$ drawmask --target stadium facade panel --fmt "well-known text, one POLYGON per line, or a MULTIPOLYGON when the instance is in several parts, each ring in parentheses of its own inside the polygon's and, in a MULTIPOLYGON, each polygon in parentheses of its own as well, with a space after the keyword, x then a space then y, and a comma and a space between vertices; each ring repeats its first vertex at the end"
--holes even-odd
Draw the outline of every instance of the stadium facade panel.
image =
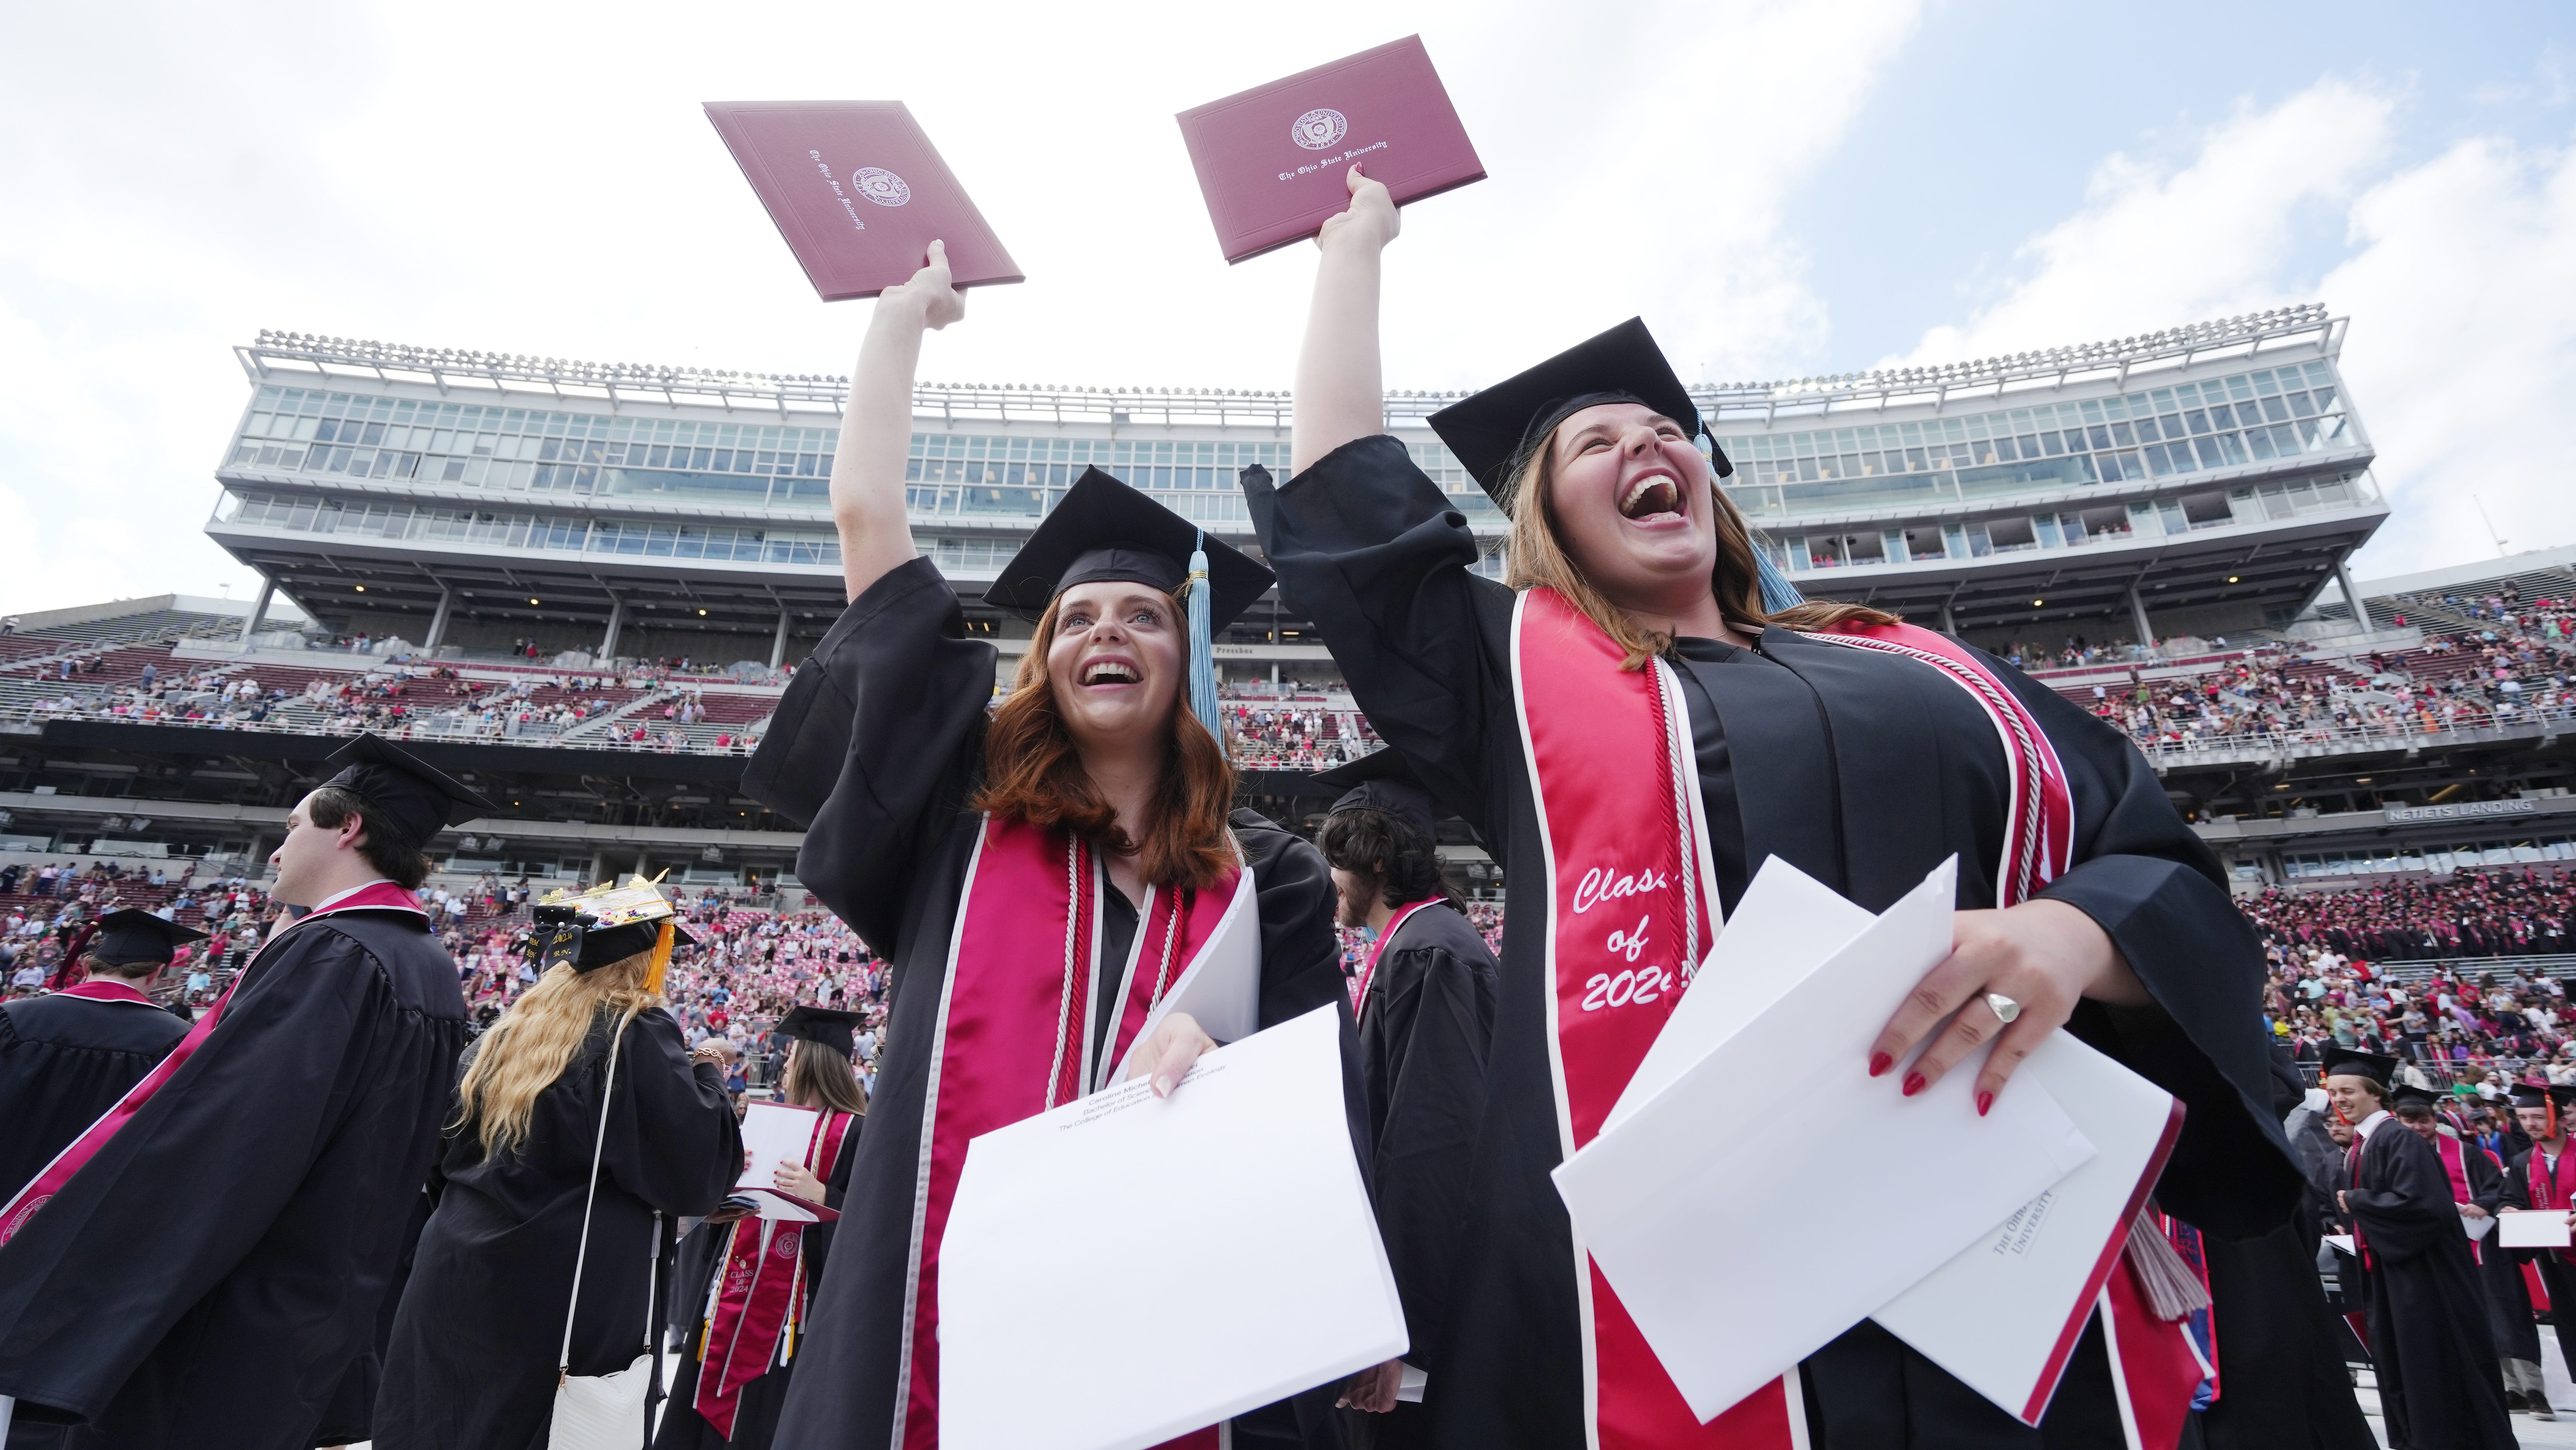
MULTIPOLYGON (((253 387, 223 461, 209 534, 318 620, 428 646, 537 638, 550 650, 790 657, 825 628, 842 603, 827 493, 844 379, 574 363, 267 333, 237 353, 253 387)), ((1986 641, 2057 629, 2099 640, 2280 625, 2309 605, 2386 515, 2367 438, 2335 366, 2345 324, 2314 305, 2112 342, 1949 367, 1696 390, 1716 437, 1738 467, 1728 487, 1785 570, 1813 595, 1870 602, 1986 641)), ((1237 546, 1253 542, 1236 474, 1253 465, 1287 476, 1288 399, 1280 393, 930 384, 917 390, 907 480, 915 541, 957 585, 973 628, 1007 638, 1024 630, 982 602, 981 588, 1085 467, 1116 474, 1237 546)), ((1400 391, 1387 396, 1387 421, 1486 546, 1479 573, 1504 574, 1508 525, 1429 430, 1425 419, 1459 394, 1400 391)), ((1229 669, 1253 674, 1305 653, 1313 632, 1272 599, 1230 630, 1229 669)))

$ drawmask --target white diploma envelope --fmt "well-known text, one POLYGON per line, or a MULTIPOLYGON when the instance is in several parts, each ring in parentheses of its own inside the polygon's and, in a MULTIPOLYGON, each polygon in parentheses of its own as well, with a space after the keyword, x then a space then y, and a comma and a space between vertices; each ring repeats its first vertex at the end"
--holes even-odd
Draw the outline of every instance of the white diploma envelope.
POLYGON ((1603 1123, 1605 1130, 1619 1124, 1801 979, 1802 970, 1811 970, 1871 925, 1874 916, 1779 857, 1767 857, 1692 979, 1692 989, 1683 994, 1603 1123))
POLYGON ((2462 1224, 2465 1234, 2473 1241, 2479 1240, 2496 1227, 2496 1220, 2493 1216, 2475 1217, 2462 1214, 2462 1224))
POLYGON ((748 1164, 738 1178, 733 1193, 750 1197, 760 1204, 759 1217, 811 1222, 816 1216, 771 1192, 780 1160, 803 1161, 818 1115, 815 1110, 768 1102, 752 1102, 747 1106, 740 1126, 748 1164))
POLYGON ((2017 1070, 1996 1103, 2034 1087, 2043 1088, 2096 1149, 2095 1156, 1871 1316, 1922 1354, 2025 1423, 2038 1424, 2127 1239, 2128 1230, 2183 1126, 2180 1105, 2164 1090, 2062 1030, 2049 1037, 2017 1070))
MULTIPOLYGON (((1174 1012, 1188 1012, 1212 1039, 1228 1043, 1252 1036, 1259 1030, 1258 1012, 1261 950, 1256 884, 1248 864, 1240 875, 1238 889, 1204 948, 1173 983, 1146 1018, 1110 1081, 1123 1083, 1130 1064, 1164 1019, 1174 1012)), ((1158 959, 1159 943, 1143 943, 1139 930, 1137 970, 1150 973, 1158 959)))
POLYGON ((2509 1248, 2564 1248, 2572 1246, 2566 1210, 2513 1210, 2507 1209, 2497 1215, 2499 1246, 2509 1248))
POLYGON ((2354 1237, 2350 1235, 2325 1235, 2322 1242, 2339 1253, 2350 1256, 2357 1256, 2358 1251, 2354 1237))
POLYGON ((1398 1296, 1354 1155, 1343 1105, 1338 1014, 1327 1006, 1204 1055, 1167 1100, 1154 1098, 1145 1082, 1121 1082, 1077 1102, 973 1139, 940 1249, 940 1428, 946 1450, 1140 1450, 1401 1355, 1409 1346, 1398 1296))
POLYGON ((1819 965, 1789 958, 1772 967, 1797 979, 1787 992, 1553 1172, 1581 1239, 1697 1417, 1710 1420, 1893 1299, 2092 1157, 2095 1149, 2042 1086, 2021 1083, 1980 1119, 1973 1101, 1975 1057, 1914 1098, 1901 1096, 1902 1069, 1872 1080, 1864 1070, 1875 1037, 1918 981, 1949 952, 1956 862, 1949 862, 1819 965), (1800 1083, 1803 1109, 1795 1118, 1741 1111, 1747 1084, 1800 1083), (1879 1181, 1907 1186, 1903 1199, 1829 1192, 1859 1162, 1879 1181))

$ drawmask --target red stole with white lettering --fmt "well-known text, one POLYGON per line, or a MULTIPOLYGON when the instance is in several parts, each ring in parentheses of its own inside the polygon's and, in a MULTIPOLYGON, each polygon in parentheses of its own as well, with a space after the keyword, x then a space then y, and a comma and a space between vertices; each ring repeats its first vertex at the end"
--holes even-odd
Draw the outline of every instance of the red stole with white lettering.
MULTIPOLYGON (((1208 946, 1238 891, 1252 889, 1250 873, 1239 870, 1205 891, 1150 890, 1126 962, 1097 961, 1105 876, 1093 850, 1068 834, 987 816, 968 867, 941 989, 919 1152, 898 1403, 891 1440, 901 1450, 933 1450, 938 1442, 937 1262, 945 1224, 971 1139, 1104 1087, 1156 1003, 1208 946), (1121 973, 1123 1007, 1109 1042, 1094 1050, 1089 1030, 1102 971, 1121 973)), ((1169 1443, 1207 1450, 1222 1443, 1218 1426, 1169 1443)))
POLYGON ((1397 931, 1412 914, 1426 907, 1444 903, 1445 898, 1433 897, 1407 904, 1397 909, 1390 918, 1386 927, 1371 944, 1353 986, 1355 1020, 1365 1013, 1367 997, 1380 958, 1392 941, 1397 931))
POLYGON ((412 894, 389 881, 377 881, 324 908, 309 912, 275 934, 167 1056, 0 1208, 0 1244, 5 1244, 180 1070, 216 1029, 232 996, 295 928, 323 916, 362 910, 395 910, 426 918, 412 894))
MULTIPOLYGON (((1561 1152, 1569 1156, 1594 1137, 1722 925, 1689 721, 1671 667, 1659 658, 1625 672, 1621 647, 1552 589, 1526 590, 1516 602, 1512 638, 1513 686, 1550 882, 1546 941, 1551 1060, 1561 1152)), ((1589 1441, 1596 1450, 1668 1450, 1672 1447, 1778 1450, 1807 1443, 1803 1407, 1791 1382, 1778 1380, 1701 1426, 1577 1239, 1568 1244, 1576 1277, 1589 1441)), ((2070 866, 2074 833, 2071 797, 2062 766, 2037 723, 2001 681, 1953 640, 1910 626, 1856 626, 1805 638, 1915 659, 1967 691, 1988 714, 2004 744, 2012 797, 1996 876, 1998 907, 2018 904, 2070 866)))
MULTIPOLYGON (((802 1268, 804 1223, 755 1218, 732 1223, 700 1345, 701 1367, 692 1407, 728 1441, 732 1439, 743 1385, 792 1359, 807 1299, 802 1268)), ((833 1175, 855 1115, 827 1110, 820 1114, 802 1162, 826 1182, 833 1175)))
MULTIPOLYGON (((2554 1170, 2548 1162, 2543 1149, 2537 1143, 2527 1156, 2526 1172, 2530 1207, 2536 1210, 2576 1210, 2576 1152, 2562 1148, 2555 1160, 2554 1170)), ((2576 1250, 2553 1250, 2563 1261, 2576 1262, 2576 1250)))

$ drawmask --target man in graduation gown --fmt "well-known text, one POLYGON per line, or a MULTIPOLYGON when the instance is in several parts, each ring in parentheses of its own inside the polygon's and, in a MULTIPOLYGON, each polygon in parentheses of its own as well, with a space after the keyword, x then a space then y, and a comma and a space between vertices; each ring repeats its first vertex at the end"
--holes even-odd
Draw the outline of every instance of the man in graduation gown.
POLYGON ((2283 1046, 2272 1054, 2274 1105, 2283 1115, 2295 1149, 2318 1147, 2320 1192, 2304 1196, 2294 1221, 2263 1235, 2239 1239, 2204 1238, 2220 1395, 2199 1417, 2202 1440, 2209 1450, 2377 1450, 2377 1443, 2359 1405, 2344 1354, 2351 1337, 2324 1299, 2316 1263, 2323 1232, 2317 1207, 2339 1189, 2345 1159, 2306 1109, 2306 1089, 2283 1046))
MULTIPOLYGON (((2576 1085, 2551 1085, 2540 1081, 2518 1085, 2513 1094, 2518 1124, 2532 1146, 2507 1166, 2503 1206, 2508 1209, 2564 1211, 2576 1208, 2576 1155, 2568 1154, 2570 1114, 2576 1114, 2576 1085)), ((2576 1267, 2566 1249, 2514 1250, 2509 1257, 2532 1266, 2550 1308, 2554 1335, 2564 1363, 2576 1366, 2576 1267)))
POLYGON ((2327 1090, 2356 1132, 2340 1201, 2351 1217, 2362 1265, 2371 1351, 2390 1442, 2413 1450, 2444 1450, 2448 1447, 2513 1447, 2516 1443, 2503 1401, 2501 1374, 2487 1320, 2488 1313, 2448 1174, 2436 1149, 2396 1119, 2384 1105, 2396 1067, 2395 1059, 2338 1048, 2328 1050, 2323 1064, 2327 1090))
MULTIPOLYGON (((1317 845, 1332 868, 1344 927, 1367 927, 1375 933, 1354 983, 1361 1061, 1375 1148, 1374 1198, 1377 1217, 1403 1305, 1411 1347, 1403 1357, 1355 1378, 1345 1398, 1351 1408, 1388 1416, 1370 1427, 1380 1449, 1426 1443, 1420 1405, 1397 1401, 1404 1365, 1430 1377, 1448 1328, 1450 1264, 1463 1220, 1492 1027, 1495 962, 1438 862, 1434 804, 1395 751, 1382 750, 1313 778, 1341 792, 1317 834, 1317 845)), ((1438 1392, 1427 1378, 1421 1396, 1438 1392)))
POLYGON ((172 960, 177 946, 207 935, 131 907, 102 916, 79 964, 87 978, 63 991, 0 1005, 0 1125, 0 1192, 13 1192, 29 1181, 141 1080, 187 1033, 189 1024, 156 1005, 148 993, 156 974, 172 960))
POLYGON ((343 768, 292 809, 271 894, 310 912, 269 939, 222 999, 118 1106, 0 1211, 0 1387, 21 1419, 81 1425, 68 1444, 134 1450, 192 1446, 305 1450, 351 1364, 373 1351, 379 1312, 449 1099, 466 1020, 455 972, 411 893, 427 873, 421 849, 445 823, 492 809, 481 797, 375 737, 363 735, 332 760, 343 768))
POLYGON ((2451 1096, 2435 1089, 2419 1068, 2401 1066, 2389 1099, 2390 1110, 2405 1126, 2436 1148, 2466 1227, 2484 1223, 2469 1243, 2486 1303, 2487 1321, 2507 1392, 2508 1406, 2548 1410, 2539 1360, 2538 1337, 2519 1265, 2495 1237, 2494 1217, 2506 1202, 2505 1167, 2470 1134, 2460 1133, 2458 1122, 2442 1111, 2451 1096))

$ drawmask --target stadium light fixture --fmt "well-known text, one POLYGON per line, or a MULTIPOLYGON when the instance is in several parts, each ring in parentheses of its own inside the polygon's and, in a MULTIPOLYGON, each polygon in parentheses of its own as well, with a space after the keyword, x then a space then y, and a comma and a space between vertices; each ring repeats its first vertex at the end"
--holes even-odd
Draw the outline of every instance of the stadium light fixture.
POLYGON ((535 606, 540 605, 541 601, 535 597, 531 597, 529 600, 530 606, 535 606))
POLYGON ((2036 608, 2044 605, 2044 600, 2039 598, 2034 598, 2032 602, 2032 607, 2036 608))
POLYGON ((366 592, 364 584, 354 585, 355 592, 366 592))

